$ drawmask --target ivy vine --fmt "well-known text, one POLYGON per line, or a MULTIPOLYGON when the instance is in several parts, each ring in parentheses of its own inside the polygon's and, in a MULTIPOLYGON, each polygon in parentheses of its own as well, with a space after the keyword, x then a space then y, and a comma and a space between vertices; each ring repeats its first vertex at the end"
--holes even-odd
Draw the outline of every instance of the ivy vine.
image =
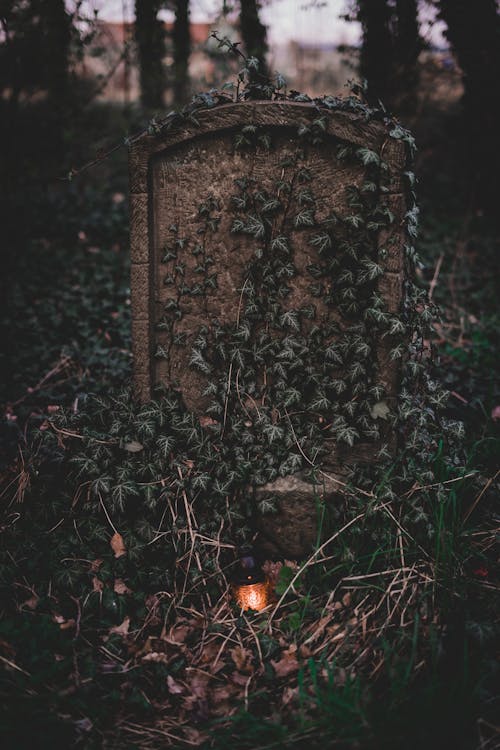
MULTIPOLYGON (((418 475, 427 477, 429 453, 441 438, 452 443, 462 428, 439 417, 447 394, 428 378, 426 339, 434 312, 412 279, 418 258, 414 248, 418 217, 411 164, 415 146, 412 136, 382 110, 369 109, 357 84, 347 98, 326 96, 317 100, 287 89, 282 77, 259 84, 249 80, 249 60, 230 96, 230 87, 197 95, 186 109, 150 123, 149 132, 160 134, 187 121, 197 123, 197 111, 247 99, 310 102, 318 111, 313 123, 301 126, 296 136, 299 145, 295 157, 282 159, 281 174, 271 191, 247 174, 238 178, 225 206, 209 194, 198 208, 197 225, 191 236, 180 236, 178 227, 172 224, 162 258, 162 281, 169 295, 157 328, 170 334, 170 346, 158 345, 155 356, 169 360, 171 345, 188 346, 185 336, 174 333, 186 298, 212 294, 217 288, 217 269, 208 239, 218 232, 222 212, 231 211, 231 235, 253 244, 253 254, 242 271, 239 307, 234 322, 220 321, 198 328, 189 352, 190 366, 204 375, 209 406, 202 419, 187 410, 178 391, 160 384, 154 401, 142 406, 135 403, 128 391, 106 399, 91 399, 79 413, 59 415, 57 424, 86 438, 72 461, 75 481, 88 483, 88 498, 101 498, 111 514, 124 515, 138 546, 162 538, 174 560, 184 553, 187 541, 182 531, 194 524, 189 508, 194 508, 205 537, 241 542, 253 535, 255 514, 277 510, 271 499, 256 507, 251 489, 302 470, 312 476, 336 447, 368 442, 378 446, 379 460, 373 465, 347 467, 356 485, 390 501, 418 475), (364 170, 363 182, 348 189, 348 211, 318 219, 314 174, 308 166, 308 154, 323 144, 327 111, 346 111, 386 123, 390 137, 405 142, 408 160, 405 172, 407 199, 405 260, 407 280, 402 308, 397 314, 389 313, 376 287, 384 269, 377 245, 378 233, 395 220, 383 201, 385 164, 376 152, 337 140, 336 159, 364 170), (402 381, 397 403, 389 403, 376 364, 376 343, 390 337, 391 359, 401 367, 402 381), (299 272, 294 238, 299 234, 315 259, 306 267, 310 302, 294 307, 288 303, 299 272), (395 459, 383 441, 390 431, 398 433, 404 449, 395 459), (194 258, 194 273, 186 277, 186 257, 194 258)), ((273 150, 273 136, 264 128, 248 122, 235 136, 235 149, 273 150)), ((423 494, 406 502, 403 518, 411 518, 427 534, 433 533, 423 494)), ((362 499, 349 492, 352 509, 362 499)), ((220 46, 233 47, 228 40, 219 39, 220 46)), ((207 570, 216 563, 206 559, 207 570)))

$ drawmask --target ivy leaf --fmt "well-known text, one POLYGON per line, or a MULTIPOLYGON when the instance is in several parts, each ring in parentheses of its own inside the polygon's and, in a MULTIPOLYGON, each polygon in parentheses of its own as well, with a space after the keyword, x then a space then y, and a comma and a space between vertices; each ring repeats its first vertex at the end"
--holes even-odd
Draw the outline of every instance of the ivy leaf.
POLYGON ((173 449, 175 445, 175 439, 171 436, 160 436, 157 441, 156 444, 162 455, 167 458, 173 449))
POLYGON ((356 229, 357 229, 364 224, 364 217, 358 214, 354 214, 356 215, 350 215, 345 217, 344 220, 345 223, 350 225, 356 229))
POLYGON ((331 238, 326 232, 321 234, 315 235, 310 239, 311 246, 316 247, 320 253, 324 252, 332 247, 332 243, 331 238))
POLYGON ((269 443, 271 444, 282 439, 284 435, 283 429, 278 426, 279 425, 270 424, 265 427, 263 431, 267 438, 269 443))
POLYGON ((379 155, 375 152, 367 148, 358 148, 356 151, 357 156, 361 159, 362 163, 366 166, 371 164, 380 165, 380 159, 379 155))
POLYGON ((286 237, 280 235, 272 240, 271 245, 271 249, 274 251, 280 251, 284 253, 289 253, 289 248, 288 241, 286 237))
POLYGON ((260 513, 264 515, 266 514, 275 513, 277 510, 276 504, 273 502, 272 498, 262 498, 258 503, 258 508, 260 513))
POLYGON ((244 232, 245 228, 245 223, 240 219, 235 219, 231 227, 231 232, 234 233, 239 233, 244 232))
POLYGON ((210 481, 210 475, 204 472, 195 475, 192 481, 192 485, 193 489, 197 490, 198 489, 205 490, 208 488, 210 481))
POLYGON ((193 349, 189 363, 193 367, 199 370, 205 374, 211 374, 211 367, 208 362, 204 359, 203 354, 197 349, 193 349))
POLYGON ((280 322, 281 326, 285 327, 289 327, 296 331, 300 331, 300 324, 298 320, 297 312, 293 310, 289 310, 284 313, 280 316, 280 322))
POLYGON ((298 228, 304 226, 314 226, 314 219, 312 211, 308 209, 301 211, 295 216, 294 221, 294 226, 298 228))
POLYGON ((279 206, 281 205, 279 201, 275 199, 271 199, 267 201, 266 201, 262 207, 262 209, 261 209, 263 213, 271 213, 276 210, 281 207, 279 206))
POLYGON ((346 427, 339 430, 337 434, 337 438, 338 442, 343 442, 347 444, 351 447, 353 447, 355 440, 359 438, 359 433, 352 427, 346 427))
POLYGON ((286 88, 286 80, 282 74, 278 72, 276 74, 275 82, 276 88, 279 92, 280 89, 286 88))
POLYGON ((329 362, 334 362, 340 365, 344 364, 343 363, 343 358, 339 352, 336 344, 332 342, 325 350, 325 360, 329 362))
POLYGON ((265 237, 265 227, 263 222, 261 218, 257 216, 251 215, 247 217, 249 218, 244 230, 246 234, 250 234, 259 239, 265 237))

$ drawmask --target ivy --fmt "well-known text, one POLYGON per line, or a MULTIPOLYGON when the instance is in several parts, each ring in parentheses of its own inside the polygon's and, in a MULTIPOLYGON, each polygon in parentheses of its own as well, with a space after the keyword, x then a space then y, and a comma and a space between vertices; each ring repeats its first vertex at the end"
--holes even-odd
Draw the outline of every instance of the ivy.
MULTIPOLYGON (((377 290, 385 265, 377 234, 395 220, 384 201, 384 165, 376 152, 330 138, 326 128, 328 111, 348 112, 368 121, 385 121, 390 135, 408 145, 407 179, 406 262, 409 277, 417 257, 412 243, 417 231, 418 210, 413 202, 411 162, 412 138, 382 111, 369 109, 359 96, 311 98, 287 90, 283 77, 255 84, 247 77, 253 63, 248 59, 231 94, 226 89, 195 97, 188 107, 153 124, 155 134, 195 120, 197 111, 251 98, 310 102, 315 112, 296 136, 297 154, 281 158, 281 175, 272 188, 245 174, 235 178, 233 194, 222 201, 206 195, 186 236, 173 224, 162 254, 164 293, 172 296, 157 322, 175 346, 186 346, 189 365, 201 381, 200 390, 208 402, 202 418, 188 411, 176 384, 158 389, 153 403, 138 408, 127 391, 108 400, 87 403, 78 414, 60 414, 59 425, 80 435, 79 452, 72 464, 75 480, 88 482, 88 505, 102 500, 113 518, 125 515, 142 540, 159 528, 173 560, 196 551, 200 542, 182 538, 176 530, 187 527, 184 495, 195 504, 202 534, 232 541, 251 537, 254 512, 274 512, 276 505, 272 498, 255 502, 252 490, 279 477, 319 467, 335 451, 369 444, 381 457, 375 466, 357 466, 351 475, 357 487, 382 488, 386 497, 395 497, 400 488, 413 486, 414 462, 427 455, 438 434, 451 442, 459 426, 443 424, 438 415, 447 395, 427 381, 423 348, 433 311, 410 280, 401 312, 389 313, 377 290), (231 321, 217 321, 186 336, 175 331, 187 298, 216 294, 218 269, 212 248, 217 241, 222 219, 231 226, 231 242, 250 248, 237 286, 238 306, 231 321), (318 219, 316 175, 309 157, 327 137, 332 147, 332 158, 362 174, 361 182, 346 191, 348 208, 318 219), (399 397, 389 399, 375 359, 380 340, 404 375, 399 397), (393 471, 394 456, 383 447, 389 430, 398 431, 408 450, 393 471), (304 276, 313 300, 292 302, 295 278, 304 276), (125 446, 142 445, 135 453, 125 446)), ((250 121, 235 136, 237 147, 252 152, 273 151, 272 135, 259 125, 250 121)), ((401 504, 401 518, 410 513, 426 528, 426 509, 418 500, 401 504)), ((169 347, 160 343, 155 356, 169 360, 169 347)), ((184 587, 183 571, 172 563, 172 578, 179 577, 184 587)), ((194 584, 195 566, 191 566, 190 582, 194 584)))

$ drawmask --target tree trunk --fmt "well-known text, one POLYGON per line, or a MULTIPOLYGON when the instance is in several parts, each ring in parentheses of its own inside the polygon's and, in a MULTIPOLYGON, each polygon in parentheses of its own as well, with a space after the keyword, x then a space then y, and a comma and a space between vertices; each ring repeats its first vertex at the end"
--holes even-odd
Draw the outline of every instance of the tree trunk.
POLYGON ((463 102, 469 161, 477 206, 494 215, 498 212, 496 193, 500 168, 500 159, 497 141, 499 125, 500 97, 499 83, 500 77, 500 21, 495 0, 444 0, 440 0, 440 16, 447 26, 446 36, 452 47, 462 71, 465 91, 463 102))
POLYGON ((160 0, 135 0, 135 32, 138 51, 141 94, 141 100, 144 107, 148 109, 161 109, 163 105, 163 95, 165 87, 165 76, 163 62, 165 55, 165 34, 163 25, 156 17, 161 4, 160 0))
POLYGON ((416 108, 418 85, 419 81, 418 58, 423 46, 419 32, 418 11, 418 0, 396 0, 397 30, 395 45, 395 56, 397 71, 397 96, 396 108, 397 112, 402 114, 413 113, 416 108))
POLYGON ((393 98, 394 47, 391 29, 391 11, 386 0, 359 0, 357 17, 361 24, 363 37, 360 60, 360 74, 367 82, 368 87, 367 92, 368 99, 372 104, 377 104, 379 100, 390 105, 393 98))
POLYGON ((70 16, 66 11, 64 0, 44 0, 40 7, 45 45, 44 59, 47 91, 52 104, 58 107, 63 106, 67 100, 69 79, 69 60, 71 37, 71 29, 72 21, 70 16))
POLYGON ((240 0, 240 31, 247 56, 255 58, 259 61, 258 68, 250 68, 250 79, 252 83, 262 83, 268 76, 268 71, 266 61, 266 54, 268 49, 267 42, 267 33, 266 28, 261 22, 259 16, 260 5, 259 0, 240 0))
POLYGON ((189 81, 189 74, 188 69, 191 46, 189 16, 189 0, 175 0, 175 19, 173 31, 174 82, 174 99, 176 103, 181 104, 185 103, 188 95, 189 81))

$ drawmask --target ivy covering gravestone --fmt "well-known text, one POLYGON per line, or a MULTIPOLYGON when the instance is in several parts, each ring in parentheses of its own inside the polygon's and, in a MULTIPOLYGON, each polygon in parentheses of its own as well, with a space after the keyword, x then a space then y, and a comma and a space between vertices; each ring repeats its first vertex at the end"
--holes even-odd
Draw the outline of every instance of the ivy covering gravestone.
MULTIPOLYGON (((408 294, 416 211, 411 190, 412 137, 379 110, 371 111, 355 97, 317 99, 274 92, 273 101, 233 101, 223 93, 202 94, 184 113, 151 125, 150 132, 131 142, 130 157, 133 350, 135 387, 140 398, 146 402, 163 391, 192 427, 192 469, 194 486, 220 497, 251 496, 262 541, 275 552, 303 555, 313 546, 318 532, 318 501, 332 501, 345 490, 353 466, 374 463, 396 452, 396 424, 402 385, 402 366, 415 333, 416 310, 408 294)), ((165 427, 164 450, 176 451, 174 435, 165 427)))

